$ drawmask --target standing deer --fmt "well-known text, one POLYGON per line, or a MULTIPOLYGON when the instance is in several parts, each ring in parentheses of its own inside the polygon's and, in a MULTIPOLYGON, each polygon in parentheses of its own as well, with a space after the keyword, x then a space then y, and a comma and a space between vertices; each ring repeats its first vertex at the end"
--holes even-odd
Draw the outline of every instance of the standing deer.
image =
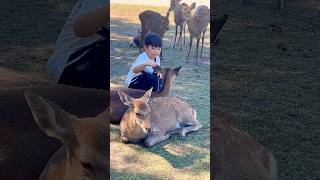
POLYGON ((51 180, 76 179, 108 179, 109 166, 107 156, 109 146, 107 137, 108 129, 107 115, 109 110, 106 110, 109 99, 109 93, 103 90, 78 88, 59 85, 52 86, 29 88, 13 88, 6 90, 4 89, 0 90, 0 115, 1 119, 0 124, 0 179, 47 179, 51 180), (39 94, 42 98, 34 94, 39 94), (71 115, 76 114, 78 117, 71 115), (66 109, 70 114, 65 111, 66 109))
MULTIPOLYGON (((144 38, 149 31, 152 32, 159 34, 161 38, 161 42, 165 33, 165 32, 169 30, 169 18, 168 20, 170 10, 168 10, 165 17, 156 12, 150 10, 146 10, 139 14, 139 18, 141 25, 140 47, 140 51, 141 51, 144 45, 144 38)), ((163 59, 162 52, 161 50, 160 54, 160 58, 161 60, 163 59)))
POLYGON ((202 57, 203 47, 204 40, 206 31, 210 20, 210 11, 208 7, 204 5, 200 5, 193 11, 192 12, 191 17, 188 19, 186 21, 190 35, 190 42, 188 54, 186 61, 187 63, 189 58, 191 48, 192 46, 192 41, 196 36, 197 40, 196 50, 194 56, 195 57, 196 57, 197 64, 199 65, 198 52, 200 38, 202 37, 202 45, 201 50, 200 57, 202 57))
MULTIPOLYGON (((284 0, 277 0, 277 7, 280 12, 283 12, 284 8, 284 0)), ((241 0, 241 4, 243 4, 248 0, 241 0)))
POLYGON ((121 135, 121 139, 124 143, 133 142, 138 142, 144 139, 144 144, 148 147, 150 147, 169 138, 170 133, 180 132, 180 139, 184 139, 187 133, 197 131, 202 128, 202 125, 198 122, 195 110, 188 104, 180 99, 173 97, 159 97, 150 99, 152 88, 140 98, 134 99, 122 91, 118 91, 121 101, 130 108, 123 115, 120 125, 121 135))
MULTIPOLYGON (((127 106, 123 104, 120 100, 117 92, 119 88, 112 88, 110 92, 110 108, 111 106, 110 113, 110 122, 114 124, 119 124, 123 115, 127 109, 127 106)), ((181 65, 180 67, 174 68, 162 68, 158 71, 162 74, 164 81, 164 86, 161 91, 157 93, 153 92, 151 97, 166 97, 170 95, 173 83, 178 73, 181 68, 181 65)), ((121 90, 125 92, 131 96, 135 98, 141 97, 145 92, 144 90, 135 89, 127 88, 123 88, 119 89, 121 90)))
POLYGON ((173 10, 174 12, 175 31, 175 35, 173 49, 175 48, 175 45, 179 45, 182 33, 182 29, 184 33, 183 40, 183 45, 180 46, 180 50, 182 50, 182 49, 185 44, 185 30, 186 20, 190 18, 191 16, 191 10, 195 8, 196 4, 197 3, 192 3, 190 7, 185 3, 178 4, 183 0, 170 0, 170 10, 173 10), (179 36, 177 43, 176 44, 176 39, 177 35, 178 27, 180 27, 180 31, 179 36))

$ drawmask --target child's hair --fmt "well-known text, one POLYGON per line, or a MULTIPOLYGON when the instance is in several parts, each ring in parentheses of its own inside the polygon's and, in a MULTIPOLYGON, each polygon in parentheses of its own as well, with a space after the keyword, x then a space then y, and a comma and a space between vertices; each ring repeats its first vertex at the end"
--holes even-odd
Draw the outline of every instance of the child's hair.
POLYGON ((150 32, 145 36, 144 40, 144 44, 147 46, 152 45, 150 46, 156 47, 160 47, 161 49, 162 45, 161 39, 160 37, 157 33, 151 32, 150 32))

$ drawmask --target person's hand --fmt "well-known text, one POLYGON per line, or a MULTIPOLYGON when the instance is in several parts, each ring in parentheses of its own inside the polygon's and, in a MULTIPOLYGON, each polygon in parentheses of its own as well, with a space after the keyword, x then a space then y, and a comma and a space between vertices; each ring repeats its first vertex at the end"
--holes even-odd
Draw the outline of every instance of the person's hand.
POLYGON ((153 68, 157 66, 157 64, 152 60, 148 60, 146 63, 147 66, 151 66, 153 68))
POLYGON ((159 71, 157 74, 158 78, 159 76, 162 80, 163 79, 162 75, 159 71))

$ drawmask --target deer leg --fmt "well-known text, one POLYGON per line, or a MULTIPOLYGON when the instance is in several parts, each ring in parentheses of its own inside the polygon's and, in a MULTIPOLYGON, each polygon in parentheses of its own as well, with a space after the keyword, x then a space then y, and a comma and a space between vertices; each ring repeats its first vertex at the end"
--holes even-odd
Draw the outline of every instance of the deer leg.
POLYGON ((200 56, 202 59, 203 47, 204 41, 206 30, 205 30, 202 35, 202 43, 200 56))
POLYGON ((161 35, 160 39, 161 37, 161 41, 162 47, 160 53, 160 60, 163 60, 163 46, 164 48, 163 41, 163 37, 161 35))
POLYGON ((167 133, 166 135, 162 134, 151 134, 153 135, 148 135, 144 142, 145 146, 149 148, 154 145, 158 143, 168 139, 169 137, 169 136, 167 133))
MULTIPOLYGON (((184 38, 183 47, 185 44, 185 23, 183 26, 184 33, 184 37, 182 38, 184 38)), ((182 50, 182 49, 181 48, 181 50, 182 50)))
POLYGON ((200 37, 199 35, 197 38, 196 50, 194 56, 195 58, 196 56, 197 65, 199 65, 198 53, 199 43, 201 35, 200 33, 200 37))
POLYGON ((190 36, 190 40, 189 47, 188 55, 186 61, 187 63, 189 58, 189 57, 192 44, 192 36, 190 36))
MULTIPOLYGON (((180 26, 180 31, 178 40, 177 45, 177 47, 180 43, 181 38, 182 34, 182 28, 184 27, 180 26)), ((181 51, 181 48, 180 49, 181 51)))
POLYGON ((180 132, 180 138, 181 140, 185 139, 186 134, 189 132, 193 132, 197 131, 203 127, 203 125, 199 124, 198 125, 194 125, 182 128, 180 132))
POLYGON ((175 47, 176 39, 177 35, 177 31, 178 27, 176 24, 175 29, 175 36, 174 41, 173 50, 175 47))
POLYGON ((122 135, 121 134, 121 138, 120 136, 122 142, 126 144, 129 143, 130 140, 126 137, 122 135))
POLYGON ((142 27, 140 38, 140 52, 144 51, 143 50, 144 42, 144 38, 145 36, 148 32, 148 30, 144 27, 142 27))

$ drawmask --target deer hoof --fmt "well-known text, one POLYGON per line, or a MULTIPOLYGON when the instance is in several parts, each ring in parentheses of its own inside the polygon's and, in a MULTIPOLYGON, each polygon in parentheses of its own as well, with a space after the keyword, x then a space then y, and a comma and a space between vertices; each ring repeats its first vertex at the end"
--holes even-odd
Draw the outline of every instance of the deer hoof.
POLYGON ((184 140, 186 136, 185 133, 180 133, 180 137, 179 138, 180 140, 184 140))
POLYGON ((123 136, 121 136, 121 141, 126 144, 129 143, 129 139, 127 137, 123 136))

